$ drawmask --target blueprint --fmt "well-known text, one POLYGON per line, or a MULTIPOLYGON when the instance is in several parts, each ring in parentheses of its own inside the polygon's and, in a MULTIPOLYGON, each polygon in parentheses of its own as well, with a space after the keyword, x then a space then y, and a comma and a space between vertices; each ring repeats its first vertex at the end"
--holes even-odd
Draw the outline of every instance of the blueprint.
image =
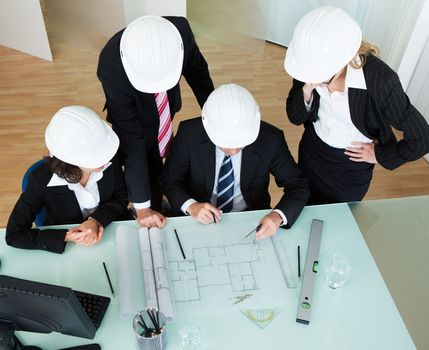
POLYGON ((141 228, 139 231, 139 235, 143 273, 146 296, 146 305, 149 307, 160 310, 168 320, 174 318, 174 312, 170 290, 168 273, 165 255, 163 236, 162 231, 157 228, 141 228))
POLYGON ((135 315, 136 311, 148 307, 160 310, 168 320, 172 320, 175 315, 173 302, 169 284, 169 280, 162 231, 156 228, 147 229, 143 228, 138 229, 133 227, 118 225, 116 235, 116 239, 119 285, 120 313, 122 318, 129 317, 135 315))
POLYGON ((177 241, 174 234, 165 227, 164 238, 166 243, 168 267, 174 302, 177 309, 232 307, 246 306, 246 303, 251 303, 252 307, 259 305, 264 306, 268 303, 281 304, 288 293, 283 273, 271 239, 254 241, 253 238, 239 242, 244 232, 232 233, 235 231, 226 232, 224 227, 212 225, 211 227, 206 226, 203 232, 195 232, 193 227, 187 230, 181 229, 179 233, 180 239, 186 255, 186 260, 181 256, 177 241), (270 271, 269 275, 265 271, 270 271), (237 303, 237 299, 242 301, 237 303))
POLYGON ((126 226, 117 226, 117 248, 121 313, 124 317, 133 313, 142 306, 160 309, 169 320, 174 318, 176 310, 229 308, 244 309, 261 309, 282 307, 296 289, 291 289, 294 284, 287 262, 287 256, 281 253, 280 245, 273 243, 273 239, 254 240, 254 235, 245 240, 241 240, 245 234, 254 228, 255 223, 248 224, 241 222, 222 223, 215 225, 203 225, 188 221, 186 225, 181 226, 177 230, 186 258, 184 259, 177 239, 174 233, 174 228, 168 225, 162 229, 138 229, 126 226))

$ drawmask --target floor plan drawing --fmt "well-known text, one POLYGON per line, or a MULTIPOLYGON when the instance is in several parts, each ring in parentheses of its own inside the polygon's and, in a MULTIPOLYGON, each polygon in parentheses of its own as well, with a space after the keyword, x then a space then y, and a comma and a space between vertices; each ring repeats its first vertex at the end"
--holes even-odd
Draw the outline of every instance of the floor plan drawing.
POLYGON ((255 265, 265 260, 265 253, 258 241, 253 243, 232 244, 204 247, 192 248, 192 256, 187 257, 187 260, 169 260, 168 265, 170 280, 173 291, 175 303, 192 303, 197 304, 204 299, 209 299, 220 292, 227 293, 228 299, 237 294, 254 291, 260 288, 255 269, 255 265))
POLYGON ((177 238, 173 227, 167 227, 163 230, 169 279, 173 302, 177 311, 184 311, 189 308, 196 309, 228 309, 234 312, 251 307, 261 309, 276 308, 280 305, 284 305, 286 297, 289 293, 277 252, 274 246, 274 242, 271 238, 255 240, 255 234, 243 239, 248 232, 257 226, 257 222, 245 223, 232 221, 232 216, 227 216, 219 223, 215 225, 202 225, 197 222, 191 222, 177 230, 177 238))

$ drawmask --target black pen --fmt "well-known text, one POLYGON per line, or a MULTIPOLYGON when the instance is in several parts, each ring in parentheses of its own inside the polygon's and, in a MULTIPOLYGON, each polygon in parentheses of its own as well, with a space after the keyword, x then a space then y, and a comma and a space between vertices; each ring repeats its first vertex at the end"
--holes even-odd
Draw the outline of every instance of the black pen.
POLYGON ((300 269, 301 271, 300 260, 300 245, 297 246, 298 266, 298 276, 300 279, 301 275, 301 273, 300 269))
POLYGON ((115 296, 115 295, 111 281, 109 275, 105 262, 103 262, 103 265, 106 276, 110 287, 111 292, 113 296, 114 298, 115 296))
POLYGON ((175 235, 179 245, 183 258, 183 259, 187 259, 186 258, 184 251, 182 247, 181 242, 179 238, 178 234, 175 228, 174 229, 175 235))
POLYGON ((215 214, 213 213, 215 212, 211 212, 213 216, 214 224, 216 224, 217 223, 215 214))
POLYGON ((251 235, 252 233, 257 232, 262 228, 262 224, 259 224, 259 225, 243 237, 238 243, 242 242, 245 239, 251 235))

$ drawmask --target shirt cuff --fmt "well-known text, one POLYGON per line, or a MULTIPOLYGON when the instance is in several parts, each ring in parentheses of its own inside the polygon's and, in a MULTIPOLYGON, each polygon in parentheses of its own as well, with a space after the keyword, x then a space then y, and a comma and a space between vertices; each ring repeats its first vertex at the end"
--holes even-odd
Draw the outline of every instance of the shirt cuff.
POLYGON ((189 212, 188 214, 187 210, 192 204, 197 202, 197 201, 191 198, 192 199, 189 199, 185 202, 184 203, 181 207, 181 211, 187 215, 189 215, 189 212))
POLYGON ((282 211, 278 209, 274 209, 273 212, 275 212, 279 214, 283 221, 282 222, 280 226, 283 226, 287 224, 287 219, 283 212, 282 211))
POLYGON ((148 201, 137 203, 132 203, 133 207, 136 209, 143 209, 150 208, 151 206, 151 200, 148 200, 148 201))
POLYGON ((310 100, 308 104, 305 100, 304 98, 304 104, 307 112, 309 112, 311 110, 313 99, 313 95, 312 95, 310 100))

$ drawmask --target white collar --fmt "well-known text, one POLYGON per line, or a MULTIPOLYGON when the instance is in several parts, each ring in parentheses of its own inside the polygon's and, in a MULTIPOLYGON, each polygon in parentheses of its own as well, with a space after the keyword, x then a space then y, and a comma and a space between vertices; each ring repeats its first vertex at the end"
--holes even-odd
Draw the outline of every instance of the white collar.
POLYGON ((347 70, 345 80, 345 89, 351 88, 355 88, 364 90, 368 90, 367 89, 364 73, 362 68, 357 69, 350 65, 347 66, 347 70))
MULTIPOLYGON (((216 147, 216 154, 220 156, 222 155, 222 157, 229 156, 224 152, 217 146, 216 147)), ((243 151, 244 147, 238 152, 238 153, 232 156, 229 157, 233 158, 239 155, 243 151)))
MULTIPOLYGON (((65 180, 65 179, 61 178, 56 174, 54 173, 51 178, 48 184, 47 183, 47 187, 64 186, 68 186, 79 185, 77 184, 70 183, 65 180)), ((87 183, 90 183, 90 179, 92 184, 99 181, 103 176, 103 174, 104 170, 108 168, 112 163, 108 162, 103 168, 100 172, 95 172, 91 173, 90 178, 87 183)))

